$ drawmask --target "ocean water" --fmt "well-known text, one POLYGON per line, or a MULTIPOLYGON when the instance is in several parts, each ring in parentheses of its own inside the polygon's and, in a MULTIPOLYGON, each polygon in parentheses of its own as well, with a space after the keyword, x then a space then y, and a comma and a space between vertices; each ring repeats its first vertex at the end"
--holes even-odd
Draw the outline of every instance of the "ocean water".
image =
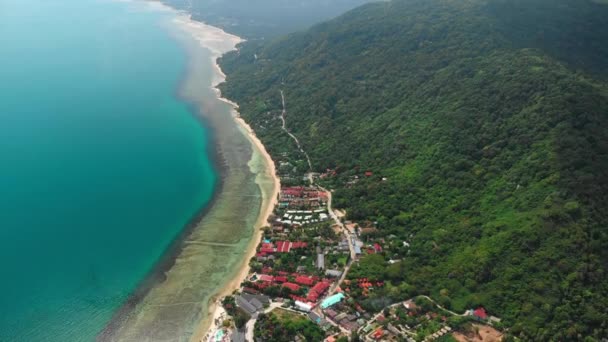
POLYGON ((180 99, 177 91, 186 69, 186 54, 165 27, 173 14, 153 9, 140 3, 105 0, 0 0, 0 264, 0 341, 92 341, 155 264, 193 215, 211 199, 217 179, 208 151, 210 132, 195 118, 188 104, 180 99))

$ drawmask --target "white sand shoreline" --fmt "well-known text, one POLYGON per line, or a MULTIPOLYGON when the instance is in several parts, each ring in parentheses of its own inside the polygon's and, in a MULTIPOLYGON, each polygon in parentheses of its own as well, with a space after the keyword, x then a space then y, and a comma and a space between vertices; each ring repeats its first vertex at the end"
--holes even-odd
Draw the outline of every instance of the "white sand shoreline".
POLYGON ((247 278, 250 269, 249 264, 249 260, 255 256, 257 247, 262 237, 263 232, 261 228, 268 225, 269 219, 278 203, 278 197, 280 189, 280 180, 276 174, 276 170, 274 162, 262 143, 253 130, 239 115, 238 110, 238 104, 220 96, 222 92, 216 87, 225 80, 225 76, 216 61, 215 65, 223 77, 223 80, 214 85, 214 89, 217 91, 218 99, 229 104, 233 107, 233 116, 235 121, 242 129, 251 143, 255 153, 259 153, 267 166, 264 170, 265 175, 258 174, 256 178, 256 182, 260 187, 264 186, 260 183, 264 177, 272 178, 274 184, 271 192, 269 198, 263 198, 262 205, 258 218, 254 227, 254 232, 237 273, 223 288, 223 289, 212 297, 218 299, 210 305, 207 321, 212 318, 207 326, 203 323, 199 332, 193 336, 193 341, 205 341, 204 336, 212 336, 221 326, 221 317, 226 317, 226 312, 220 304, 219 300, 224 297, 230 295, 236 290, 240 288, 240 284, 247 278))
POLYGON ((251 169, 253 161, 256 157, 261 157, 265 166, 256 176, 256 182, 260 188, 263 197, 259 215, 255 223, 253 235, 246 249, 245 254, 233 277, 227 281, 220 291, 212 296, 213 300, 209 305, 207 317, 200 323, 191 339, 193 341, 203 341, 206 336, 212 336, 221 325, 221 320, 226 314, 218 301, 222 298, 231 294, 238 289, 249 273, 249 261, 255 254, 257 246, 262 236, 261 228, 267 225, 269 219, 273 212, 276 205, 280 188, 280 181, 276 174, 275 165, 271 157, 251 127, 238 114, 238 104, 223 97, 217 86, 225 81, 226 77, 216 60, 227 52, 235 50, 238 43, 243 41, 240 37, 227 33, 222 29, 191 20, 190 16, 181 13, 175 20, 176 24, 183 30, 190 34, 204 48, 210 50, 215 73, 212 86, 219 100, 228 104, 232 107, 231 112, 234 120, 251 143, 253 150, 252 158, 249 163, 251 169), (266 180, 271 180, 272 186, 271 191, 265 191, 264 187, 268 185, 266 180))
POLYGON ((240 284, 244 281, 249 273, 249 260, 255 256, 257 247, 262 237, 262 232, 261 228, 268 225, 268 221, 278 203, 278 196, 280 189, 280 180, 276 174, 275 164, 265 147, 255 133, 251 126, 244 121, 240 116, 238 112, 238 104, 221 96, 221 91, 216 87, 225 80, 225 75, 216 60, 214 64, 221 79, 214 85, 214 89, 218 95, 218 99, 232 106, 234 120, 242 129, 251 143, 255 153, 259 153, 267 166, 264 171, 265 175, 258 174, 256 178, 256 183, 262 188, 261 179, 265 177, 273 178, 274 185, 269 198, 263 198, 262 205, 258 218, 254 227, 254 232, 252 237, 237 273, 224 287, 214 298, 218 298, 211 306, 208 313, 209 318, 214 317, 208 327, 201 325, 202 331, 194 336, 194 341, 203 341, 204 336, 211 336, 221 325, 221 318, 226 316, 225 310, 219 304, 219 299, 232 294, 236 290, 240 288, 240 284), (198 336, 204 331, 203 337, 198 336))
MULTIPOLYGON (((262 234, 261 227, 265 226, 276 205, 280 185, 272 159, 250 126, 239 117, 237 104, 223 97, 217 86, 227 78, 216 61, 224 54, 236 49, 237 44, 243 41, 240 37, 226 33, 219 28, 191 20, 190 15, 170 7, 157 0, 107 0, 134 3, 133 10, 163 11, 168 14, 160 24, 167 27, 169 33, 175 35, 175 39, 182 43, 189 53, 188 69, 178 94, 198 108, 202 118, 210 116, 209 122, 221 132, 228 133, 218 138, 218 151, 225 147, 238 147, 237 151, 229 152, 224 160, 234 167, 238 178, 229 177, 224 184, 235 188, 246 183, 249 191, 255 192, 255 187, 251 182, 251 172, 262 196, 259 211, 252 206, 245 208, 250 215, 247 225, 236 219, 230 227, 239 232, 238 249, 231 253, 243 253, 241 258, 231 259, 228 266, 208 267, 200 262, 211 250, 198 248, 194 245, 185 246, 185 255, 176 257, 176 264, 165 272, 166 279, 150 289, 150 295, 146 295, 111 334, 109 340, 146 340, 160 337, 186 339, 200 342, 206 334, 214 334, 221 323, 221 318, 225 313, 218 300, 239 288, 249 271, 249 261, 254 255, 262 234), (181 310, 149 309, 174 305, 189 305, 188 309, 181 310), (205 284, 208 277, 212 286, 201 291, 195 284, 205 284), (253 153, 250 157, 246 148, 250 142, 253 153), (207 273, 216 270, 222 274, 207 273), (240 181, 243 174, 247 180, 240 181), (236 145, 229 145, 234 139, 236 145), (248 237, 249 229, 254 229, 248 237)), ((223 240, 222 231, 212 232, 208 236, 204 230, 195 235, 192 241, 209 237, 231 243, 232 235, 223 240)), ((242 209, 237 202, 235 207, 230 207, 230 196, 223 196, 218 192, 218 200, 224 207, 242 209)), ((215 255, 208 255, 209 259, 221 262, 215 255)))

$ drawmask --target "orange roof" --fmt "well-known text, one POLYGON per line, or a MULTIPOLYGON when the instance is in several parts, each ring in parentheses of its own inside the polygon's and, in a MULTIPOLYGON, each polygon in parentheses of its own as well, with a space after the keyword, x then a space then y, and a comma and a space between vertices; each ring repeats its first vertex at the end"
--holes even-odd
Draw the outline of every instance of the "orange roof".
POLYGON ((383 328, 379 328, 374 332, 373 337, 373 338, 377 339, 381 338, 384 334, 383 330, 381 329, 383 328))

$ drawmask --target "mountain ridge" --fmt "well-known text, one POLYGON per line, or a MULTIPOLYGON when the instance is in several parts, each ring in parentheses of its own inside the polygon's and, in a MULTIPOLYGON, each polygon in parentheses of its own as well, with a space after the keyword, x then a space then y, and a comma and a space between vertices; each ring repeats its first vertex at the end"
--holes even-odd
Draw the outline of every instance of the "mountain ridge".
POLYGON ((410 288, 402 293, 378 293, 395 301, 413 294, 429 294, 444 305, 458 311, 480 304, 503 318, 512 335, 529 340, 601 338, 607 336, 608 289, 606 283, 608 237, 604 228, 608 222, 606 205, 608 186, 608 84, 605 77, 608 54, 605 47, 607 6, 581 0, 397 1, 363 5, 336 19, 267 43, 250 42, 220 60, 228 78, 221 91, 240 104, 242 116, 250 122, 275 159, 292 162, 303 173, 307 168, 281 131, 275 114, 281 109, 279 90, 285 91, 288 109, 288 126, 312 159, 315 171, 335 170, 337 175, 323 182, 335 190, 335 205, 347 210, 349 219, 377 221, 381 236, 411 237, 411 248, 399 266, 386 266, 386 276, 395 284, 405 284, 410 288), (361 177, 353 185, 353 177, 372 170, 373 177, 361 177))

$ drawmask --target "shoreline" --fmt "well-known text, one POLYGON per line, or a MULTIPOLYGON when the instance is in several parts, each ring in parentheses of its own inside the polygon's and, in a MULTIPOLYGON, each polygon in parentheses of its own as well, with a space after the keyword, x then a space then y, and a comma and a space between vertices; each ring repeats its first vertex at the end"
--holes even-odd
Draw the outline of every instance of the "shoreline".
MULTIPOLYGON (((238 105, 222 96, 217 86, 225 81, 225 76, 218 63, 218 58, 227 52, 235 50, 238 43, 244 41, 239 37, 226 33, 222 29, 193 20, 190 16, 159 1, 144 1, 157 9, 170 11, 175 14, 166 24, 187 51, 187 67, 180 79, 176 95, 191 108, 191 112, 209 130, 210 136, 207 153, 217 173, 213 197, 192 218, 180 233, 174 238, 158 261, 96 337, 99 341, 141 338, 142 334, 154 338, 169 333, 155 323, 162 317, 166 320, 168 312, 155 310, 154 306, 190 305, 174 317, 185 330, 181 330, 182 337, 194 341, 202 341, 203 335, 215 332, 215 321, 224 311, 217 301, 237 289, 249 273, 249 260, 254 256, 263 231, 259 228, 266 226, 278 200, 280 181, 276 174, 274 162, 252 129, 238 114, 238 105), (247 187, 256 187, 260 202, 256 213, 251 205, 247 206, 249 222, 235 216, 237 211, 230 211, 239 236, 234 236, 229 232, 211 232, 204 229, 219 216, 226 213, 226 201, 237 200, 233 194, 235 184, 240 184, 244 181, 240 177, 244 172, 249 173, 247 187), (201 253, 202 257, 220 252, 228 253, 210 246, 201 251, 191 247, 202 242, 234 245, 227 251, 236 257, 215 273, 204 273, 209 267, 199 268, 200 261, 190 261, 193 252, 201 253), (184 293, 189 283, 196 284, 202 280, 207 275, 213 286, 208 291, 193 297, 194 293, 184 293), (243 151, 234 152, 242 147, 247 144, 250 154, 247 161, 243 151), (200 56, 207 56, 211 53, 210 66, 200 61, 200 56), (211 76, 211 85, 202 83, 200 78, 211 76), (181 302, 184 296, 193 302, 181 302), (234 143, 225 136, 239 141, 234 143), (238 248, 241 243, 244 248, 238 248)), ((235 208, 245 209, 237 204, 235 208)), ((173 323, 162 321, 163 325, 173 323)))
MULTIPOLYGON (((240 284, 244 281, 249 273, 249 261, 255 254, 263 233, 262 228, 266 226, 278 202, 278 197, 280 190, 280 180, 276 173, 276 167, 270 155, 263 144, 249 124, 240 117, 238 104, 222 96, 219 85, 226 81, 226 76, 218 63, 218 59, 226 53, 236 49, 237 42, 232 49, 224 52, 219 52, 201 44, 202 47, 211 50, 214 68, 216 73, 212 88, 217 95, 217 99, 231 106, 231 114, 234 121, 251 144, 253 151, 252 158, 249 162, 250 168, 256 153, 262 158, 266 166, 263 172, 256 173, 256 183, 260 188, 263 197, 258 217, 254 226, 254 231, 243 257, 233 276, 229 278, 221 289, 212 295, 208 308, 207 314, 192 337, 190 341, 204 341, 206 337, 210 336, 221 326, 215 323, 220 318, 225 316, 225 311, 219 302, 221 298, 230 295, 240 288, 240 284), (272 193, 265 198, 261 183, 264 176, 272 179, 273 187, 272 193)), ((219 28, 188 18, 191 22, 216 29, 228 37, 237 37, 219 28)))
MULTIPOLYGON (((170 243, 157 262, 115 313, 107 324, 98 334, 96 340, 99 341, 114 340, 110 337, 119 329, 123 322, 133 313, 136 308, 151 291, 155 285, 164 281, 167 279, 166 273, 175 265, 177 258, 183 250, 183 243, 193 232, 197 228, 198 224, 202 219, 212 208, 223 186, 220 174, 212 197, 189 221, 184 228, 170 243)), ((220 157, 216 150, 209 148, 210 156, 214 155, 220 157)), ((223 165, 219 163, 214 167, 221 169, 223 165)))
MULTIPOLYGON (((253 236, 246 250, 244 258, 241 260, 241 264, 236 273, 219 292, 213 295, 211 303, 209 307, 207 316, 201 324, 200 329, 193 337, 192 341, 205 341, 204 337, 211 336, 220 326, 214 322, 225 315, 225 311, 219 302, 220 299, 230 295, 240 288, 240 284, 246 280, 250 270, 249 261, 255 256, 257 248, 263 235, 262 228, 268 225, 268 222, 278 202, 278 197, 280 190, 280 180, 276 174, 275 164, 271 157, 251 127, 239 116, 235 116, 233 120, 242 128, 254 147, 265 161, 268 166, 266 170, 267 175, 272 175, 274 182, 273 190, 271 198, 263 199, 268 202, 262 205, 258 219, 254 228, 253 236)), ((229 100, 222 98, 220 99, 232 104, 229 100)), ((259 173, 256 182, 259 177, 259 173)))
MULTIPOLYGON (((212 196, 207 203, 196 212, 188 221, 178 235, 172 240, 156 263, 112 316, 110 320, 97 335, 96 340, 101 341, 112 340, 111 336, 118 330, 123 322, 132 314, 136 308, 157 284, 167 279, 167 272, 176 264, 177 258, 183 250, 185 241, 194 231, 202 220, 213 208, 223 188, 226 166, 223 157, 215 144, 211 143, 206 146, 208 156, 217 176, 214 185, 214 190, 212 196)), ((179 13, 181 12, 163 3, 159 0, 143 0, 150 6, 156 6, 154 10, 164 10, 179 13)), ((176 97, 180 98, 190 109, 191 113, 197 113, 199 108, 181 95, 180 90, 176 90, 176 97)), ((182 85, 187 77, 189 71, 185 70, 178 83, 182 85)), ((210 126, 205 119, 197 115, 196 119, 202 122, 205 127, 210 126)), ((215 142, 214 132, 209 130, 209 142, 215 142)), ((219 95, 218 100, 222 101, 219 95)), ((216 62, 216 67, 219 68, 216 62)))

